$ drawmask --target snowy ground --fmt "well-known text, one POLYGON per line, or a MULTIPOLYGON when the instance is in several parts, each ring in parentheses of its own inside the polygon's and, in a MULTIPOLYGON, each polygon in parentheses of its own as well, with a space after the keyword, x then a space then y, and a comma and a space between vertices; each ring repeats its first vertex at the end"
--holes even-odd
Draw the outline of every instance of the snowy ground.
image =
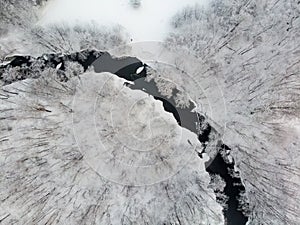
POLYGON ((118 24, 124 27, 126 31, 128 31, 133 41, 153 41, 164 40, 170 29, 170 20, 176 12, 186 6, 195 4, 204 5, 210 0, 163 0, 165 1, 157 0, 142 0, 140 8, 136 9, 129 5, 130 0, 52 0, 46 7, 40 22, 43 24, 55 23, 64 21, 68 23, 85 22, 93 20, 102 25, 108 25, 118 24))

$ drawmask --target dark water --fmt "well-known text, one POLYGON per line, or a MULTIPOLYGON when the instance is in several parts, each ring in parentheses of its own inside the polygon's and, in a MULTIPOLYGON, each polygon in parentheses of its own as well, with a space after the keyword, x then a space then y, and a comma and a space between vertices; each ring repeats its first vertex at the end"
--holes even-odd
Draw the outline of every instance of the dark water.
MULTIPOLYGON (((48 67, 56 68, 60 63, 61 65, 59 71, 62 75, 62 81, 66 81, 68 79, 64 76, 65 62, 70 61, 77 62, 83 66, 84 70, 87 70, 90 66, 94 67, 95 72, 99 73, 104 72, 110 72, 133 83, 134 84, 124 83, 133 90, 141 90, 163 103, 163 106, 166 111, 172 113, 179 125, 197 134, 199 140, 205 147, 208 142, 212 132, 216 132, 212 126, 205 121, 205 117, 192 111, 195 106, 191 101, 189 107, 185 108, 181 108, 176 106, 174 97, 167 98, 159 93, 156 83, 153 80, 149 82, 146 81, 146 73, 148 66, 143 64, 141 61, 134 57, 114 58, 109 53, 93 51, 83 51, 81 52, 61 56, 53 54, 49 54, 36 58, 28 56, 16 56, 9 65, 0 67, 0 78, 2 80, 1 73, 8 67, 24 66, 24 75, 17 78, 20 80, 28 78, 28 74, 30 73, 30 67, 34 61, 41 61, 41 69, 44 69, 48 67), (144 70, 138 75, 136 73, 137 69, 144 66, 144 70), (203 125, 204 129, 200 130, 198 125, 203 125)), ((217 174, 221 176, 226 183, 224 193, 229 198, 227 203, 228 209, 224 209, 224 214, 228 225, 243 225, 247 223, 248 218, 238 210, 239 206, 237 198, 241 192, 245 191, 240 178, 233 178, 228 171, 234 169, 234 163, 227 163, 222 157, 220 153, 218 153, 213 161, 207 167, 207 171, 211 174, 217 174)), ((221 145, 218 150, 221 151, 225 149, 230 150, 226 145, 221 145)), ((175 96, 178 90, 173 90, 173 96, 175 96)), ((199 157, 203 157, 200 153, 199 157)))
POLYGON ((233 177, 229 174, 229 170, 234 170, 234 163, 229 163, 222 157, 221 152, 225 150, 230 150, 229 146, 223 145, 219 149, 220 151, 216 156, 212 162, 206 169, 210 174, 219 174, 226 183, 225 189, 224 190, 224 194, 229 197, 227 202, 228 208, 223 210, 225 218, 227 219, 227 225, 231 225, 246 224, 248 219, 242 212, 238 210, 239 206, 239 203, 237 198, 241 193, 245 191, 245 189, 240 178, 238 177, 233 177))

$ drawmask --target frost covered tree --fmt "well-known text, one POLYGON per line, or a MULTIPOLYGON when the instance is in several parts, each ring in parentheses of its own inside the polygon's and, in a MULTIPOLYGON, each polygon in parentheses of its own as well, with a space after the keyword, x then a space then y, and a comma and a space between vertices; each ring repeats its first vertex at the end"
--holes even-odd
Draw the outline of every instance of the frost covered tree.
MULTIPOLYGON (((235 160, 244 180, 247 195, 250 202, 250 224, 299 224, 298 216, 300 211, 298 204, 299 200, 300 176, 299 153, 295 150, 300 147, 299 139, 300 88, 300 72, 299 53, 300 31, 299 2, 291 0, 287 1, 242 1, 235 0, 221 1, 217 0, 212 2, 206 11, 198 6, 185 9, 175 16, 173 22, 174 29, 167 39, 165 44, 170 49, 186 49, 197 58, 202 68, 194 78, 201 84, 209 78, 218 80, 219 86, 213 85, 207 86, 211 94, 219 89, 215 87, 221 87, 227 111, 212 119, 221 126, 226 122, 226 130, 223 139, 233 149, 231 153, 235 160)), ((201 105, 201 98, 199 94, 197 104, 201 105)), ((196 89, 190 91, 196 93, 196 89)))
POLYGON ((42 26, 37 24, 40 15, 39 13, 40 7, 44 1, 13 1, 15 0, 7 1, 1 0, 0 17, 0 39, 2 32, 3 36, 0 40, 0 60, 3 60, 6 56, 20 51, 24 53, 29 52, 34 55, 41 55, 45 53, 61 53, 66 54, 83 50, 84 49, 92 49, 107 50, 125 43, 126 35, 122 28, 118 26, 107 27, 101 26, 94 22, 77 24, 72 26, 63 23, 46 25, 42 26))
POLYGON ((162 105, 146 94, 124 87, 124 80, 112 74, 105 73, 97 74, 91 72, 72 78, 74 65, 69 65, 71 78, 66 82, 60 82, 53 70, 45 70, 38 79, 29 79, 1 87, 0 92, 0 127, 2 131, 0 137, 0 192, 1 204, 0 219, 2 224, 61 224, 66 222, 74 224, 169 224, 211 224, 220 225, 224 224, 221 207, 217 203, 212 189, 208 188, 210 180, 204 168, 204 161, 198 157, 193 146, 187 142, 187 136, 192 144, 197 145, 197 136, 182 130, 171 115, 163 111, 162 105), (138 148, 152 151, 130 151, 130 148, 138 148), (146 124, 150 121, 151 129, 146 124), (128 116, 121 117, 120 113, 128 116), (115 123, 111 123, 112 117, 115 123))
POLYGON ((29 31, 28 36, 32 41, 32 45, 37 47, 41 49, 41 52, 70 53, 86 49, 94 49, 105 50, 119 45, 124 44, 124 35, 121 28, 117 26, 110 28, 104 27, 92 22, 93 23, 82 24, 78 24, 74 26, 70 26, 65 24, 54 24, 43 27, 39 26, 34 27, 29 31))
POLYGON ((4 33, 9 29, 19 27, 25 28, 26 27, 37 20, 37 11, 36 11, 39 5, 41 5, 43 1, 26 0, 22 1, 14 0, 1 0, 0 3, 0 35, 4 33))
POLYGON ((45 1, 41 0, 26 0, 22 1, 16 0, 0 0, 0 62, 4 60, 5 57, 14 54, 26 51, 25 49, 30 46, 30 42, 24 34, 28 32, 34 24, 38 21, 39 15, 39 11, 45 1))
MULTIPOLYGON (((0 99, 0 157, 0 221, 4 224, 30 224, 63 223, 67 221, 73 224, 131 224, 138 220, 148 224, 224 224, 221 207, 216 201, 214 190, 223 206, 227 199, 221 192, 224 188, 224 181, 216 176, 210 179, 204 169, 203 163, 193 151, 190 164, 169 180, 153 185, 138 187, 131 185, 120 185, 103 178, 100 174, 116 176, 122 181, 138 181, 149 182, 149 178, 156 178, 175 165, 167 160, 170 151, 194 150, 187 141, 174 148, 164 145, 154 155, 138 151, 128 155, 126 145, 141 146, 140 142, 133 142, 153 134, 155 138, 146 145, 143 141, 141 149, 168 141, 176 143, 176 133, 163 134, 178 129, 177 123, 150 117, 161 115, 167 116, 160 105, 150 97, 139 93, 145 100, 140 100, 137 95, 123 85, 125 81, 108 74, 89 73, 81 76, 82 68, 79 64, 67 62, 65 66, 66 81, 62 82, 56 68, 41 69, 38 63, 32 65, 31 71, 36 71, 25 78, 36 78, 16 82, 26 75, 27 67, 10 67, 1 75, 6 85, 1 82, 0 99), (159 163, 149 176, 135 168, 130 173, 118 164, 123 159, 126 165, 155 161, 159 163), (107 148, 95 150, 100 139, 107 148), (149 119, 154 119, 150 122, 155 132, 147 132, 149 119), (110 164, 104 170, 98 159, 110 164), (92 134, 91 127, 101 128, 92 134), (133 120, 124 120, 123 115, 127 115, 133 120), (111 114, 117 123, 112 125, 111 114), (74 138, 74 131, 82 135, 74 138), (79 143, 85 151, 80 151, 79 143)), ((169 82, 152 74, 158 83, 159 91, 166 96, 172 96, 175 81, 185 88, 176 98, 176 104, 184 106, 191 96, 206 116, 210 114, 208 109, 211 105, 216 114, 209 118, 216 128, 226 127, 222 140, 232 149, 231 154, 242 177, 246 191, 239 197, 240 206, 249 216, 249 224, 277 225, 284 224, 299 225, 300 180, 299 135, 300 86, 299 81, 300 35, 299 2, 291 0, 224 0, 213 0, 207 10, 198 6, 185 8, 175 16, 172 24, 174 29, 164 44, 172 51, 180 49, 181 57, 185 49, 197 59, 191 64, 186 58, 172 62, 178 68, 191 69, 192 82, 187 79, 188 74, 165 73, 169 82), (222 100, 226 105, 226 111, 221 106, 222 100), (220 89, 222 93, 221 97, 215 93, 220 89)), ((38 47, 40 52, 69 53, 89 48, 106 49, 123 43, 120 28, 103 29, 94 24, 73 26, 57 24, 45 27, 35 27, 21 26, 27 37, 32 40, 31 49, 38 47)), ((7 4, 1 12, 1 21, 8 22, 26 11, 16 8, 31 10, 24 0, 14 5, 7 4)), ((12 1, 1 1, 2 6, 12 1)), ((19 20, 12 20, 16 25, 19 20)))

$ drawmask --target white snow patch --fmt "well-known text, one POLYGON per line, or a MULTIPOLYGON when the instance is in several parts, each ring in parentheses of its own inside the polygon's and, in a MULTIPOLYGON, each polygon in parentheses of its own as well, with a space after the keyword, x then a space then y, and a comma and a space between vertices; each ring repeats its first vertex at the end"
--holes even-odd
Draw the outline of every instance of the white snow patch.
POLYGON ((136 74, 140 74, 144 69, 144 66, 143 66, 141 67, 140 67, 136 70, 136 74))
POLYGON ((162 41, 167 34, 170 28, 170 20, 176 12, 186 6, 197 4, 205 6, 208 0, 166 0, 162 1, 158 0, 141 0, 141 6, 137 9, 133 8, 129 3, 129 0, 111 0, 107 1, 101 0, 53 0, 45 7, 41 21, 42 24, 47 24, 65 21, 70 23, 95 21, 101 25, 111 25, 118 24, 124 27, 128 32, 132 41, 162 41))
POLYGON ((59 63, 56 67, 56 70, 59 70, 61 68, 62 64, 63 63, 59 63))

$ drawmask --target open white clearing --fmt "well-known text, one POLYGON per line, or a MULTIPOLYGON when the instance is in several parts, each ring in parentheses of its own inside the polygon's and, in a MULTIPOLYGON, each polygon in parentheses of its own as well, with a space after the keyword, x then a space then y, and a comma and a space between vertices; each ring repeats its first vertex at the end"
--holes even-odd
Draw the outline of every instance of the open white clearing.
POLYGON ((45 7, 41 23, 45 24, 65 21, 66 23, 85 22, 94 21, 101 25, 109 26, 119 24, 129 33, 129 40, 136 41, 162 41, 168 32, 170 27, 170 21, 173 15, 185 6, 197 4, 204 5, 210 0, 163 0, 141 0, 141 6, 137 8, 132 7, 129 0, 53 0, 45 7))

